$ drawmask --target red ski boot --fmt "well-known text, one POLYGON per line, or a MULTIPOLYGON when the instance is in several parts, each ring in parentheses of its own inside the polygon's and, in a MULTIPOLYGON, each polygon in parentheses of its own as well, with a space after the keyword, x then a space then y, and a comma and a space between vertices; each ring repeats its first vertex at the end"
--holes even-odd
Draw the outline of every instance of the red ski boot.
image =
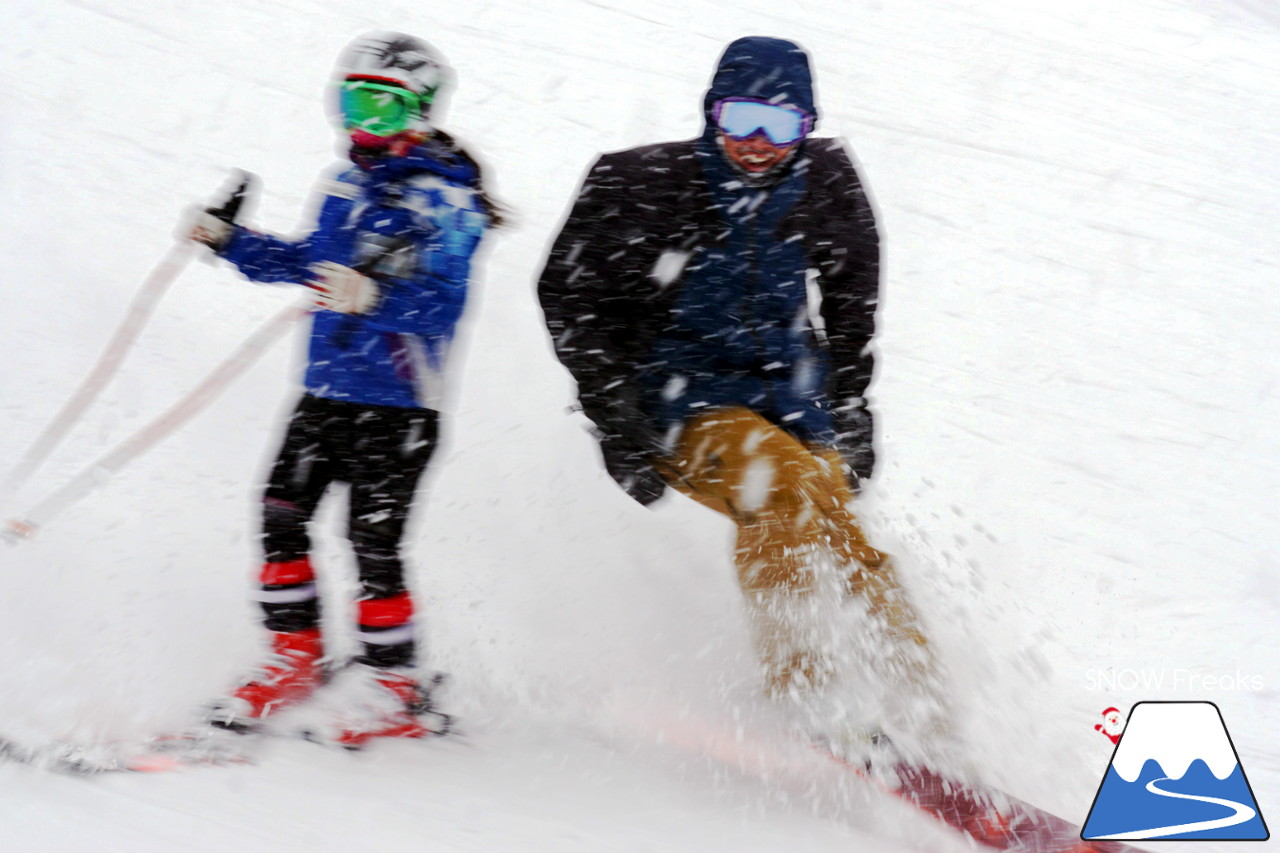
POLYGON ((320 663, 323 651, 319 628, 294 632, 271 632, 272 647, 267 659, 234 690, 229 697, 215 704, 210 720, 213 724, 228 728, 253 728, 273 713, 306 699, 322 684, 323 671, 320 663))
POLYGON ((412 668, 378 668, 362 663, 353 663, 335 675, 316 702, 307 707, 305 714, 309 717, 315 716, 314 725, 307 727, 313 738, 356 750, 376 738, 418 738, 447 732, 449 717, 433 710, 429 692, 418 680, 412 668))

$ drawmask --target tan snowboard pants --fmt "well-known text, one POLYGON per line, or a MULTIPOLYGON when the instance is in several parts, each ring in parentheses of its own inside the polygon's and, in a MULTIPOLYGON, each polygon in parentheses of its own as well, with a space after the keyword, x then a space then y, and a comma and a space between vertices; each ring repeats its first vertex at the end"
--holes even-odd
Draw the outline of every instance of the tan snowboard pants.
POLYGON ((739 528, 734 556, 740 585, 749 602, 758 653, 764 666, 768 691, 773 694, 820 688, 834 673, 833 655, 814 626, 804 624, 824 586, 823 571, 838 573, 837 597, 861 596, 892 644, 921 647, 927 645, 918 620, 899 585, 891 559, 869 544, 849 505, 853 497, 836 450, 809 447, 746 407, 713 410, 689 421, 672 455, 658 466, 672 487, 733 520, 739 528))

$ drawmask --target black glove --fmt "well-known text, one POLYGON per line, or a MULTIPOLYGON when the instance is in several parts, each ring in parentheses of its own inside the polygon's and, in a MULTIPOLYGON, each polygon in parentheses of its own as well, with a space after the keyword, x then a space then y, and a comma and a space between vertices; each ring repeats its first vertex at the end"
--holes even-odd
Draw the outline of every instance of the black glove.
POLYGON ((666 482, 650 463, 650 454, 642 448, 642 443, 615 434, 611 435, 598 433, 605 466, 609 474, 628 495, 644 506, 648 506, 662 496, 666 487, 666 482))
POLYGON ((874 420, 865 398, 850 398, 846 403, 832 410, 836 434, 835 446, 843 458, 851 487, 856 494, 860 490, 861 482, 872 477, 876 461, 874 445, 874 420))

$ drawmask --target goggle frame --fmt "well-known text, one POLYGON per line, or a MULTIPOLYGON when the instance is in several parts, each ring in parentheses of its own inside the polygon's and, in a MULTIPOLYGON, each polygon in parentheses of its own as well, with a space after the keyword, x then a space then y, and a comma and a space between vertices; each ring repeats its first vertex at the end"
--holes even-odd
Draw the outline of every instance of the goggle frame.
POLYGON ((717 100, 713 106, 713 120, 720 131, 734 140, 746 140, 762 131, 772 144, 779 147, 789 147, 807 136, 813 129, 815 121, 812 114, 798 106, 773 102, 765 99, 746 97, 731 97, 717 100), (759 119, 761 115, 782 119, 786 124, 759 119), (735 121, 732 113, 745 111, 748 117, 735 121), (740 104, 762 108, 755 110, 744 110, 735 106, 740 104))
POLYGON ((352 76, 338 82, 338 105, 346 130, 357 130, 379 137, 393 136, 408 129, 415 118, 425 114, 434 97, 435 89, 422 95, 406 88, 395 79, 364 76, 352 76), (389 96, 399 105, 398 114, 393 117, 384 115, 388 111, 384 105, 354 104, 349 97, 356 93, 367 95, 375 94, 389 96))

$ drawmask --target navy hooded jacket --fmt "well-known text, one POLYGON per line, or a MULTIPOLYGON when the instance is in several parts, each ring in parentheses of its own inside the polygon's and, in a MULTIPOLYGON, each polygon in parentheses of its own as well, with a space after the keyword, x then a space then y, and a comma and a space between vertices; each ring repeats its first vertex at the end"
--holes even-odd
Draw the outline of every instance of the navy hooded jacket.
POLYGON ((755 97, 796 105, 816 114, 808 60, 802 49, 787 41, 755 37, 736 40, 725 51, 704 102, 707 126, 698 139, 647 146, 601 156, 592 167, 553 247, 539 283, 539 296, 558 356, 577 380, 581 406, 601 431, 607 464, 629 455, 662 454, 687 418, 709 408, 737 405, 753 409, 806 442, 839 446, 852 440, 870 448, 871 424, 864 397, 873 372, 872 341, 879 293, 879 243, 873 211, 841 140, 809 138, 761 184, 738 172, 722 153, 712 118, 713 104, 723 97, 755 97), (833 406, 848 406, 839 423, 831 417, 833 406), (846 431, 850 421, 858 423, 856 435, 846 431))

